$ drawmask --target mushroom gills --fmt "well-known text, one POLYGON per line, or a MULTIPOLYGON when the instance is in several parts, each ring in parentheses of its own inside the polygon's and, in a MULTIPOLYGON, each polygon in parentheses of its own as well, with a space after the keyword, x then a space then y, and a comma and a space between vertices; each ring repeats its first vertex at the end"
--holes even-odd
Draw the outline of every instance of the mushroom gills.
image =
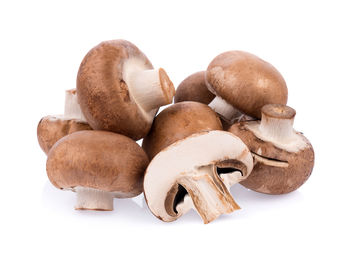
POLYGON ((171 191, 178 191, 173 196, 172 210, 168 210, 168 213, 173 216, 177 216, 186 213, 191 208, 195 209, 203 219, 204 223, 208 223, 214 220, 223 213, 230 213, 240 208, 231 196, 226 184, 223 181, 220 175, 237 172, 242 173, 239 169, 226 167, 224 168, 217 167, 213 165, 205 165, 197 168, 196 172, 192 175, 186 175, 180 178, 171 191))

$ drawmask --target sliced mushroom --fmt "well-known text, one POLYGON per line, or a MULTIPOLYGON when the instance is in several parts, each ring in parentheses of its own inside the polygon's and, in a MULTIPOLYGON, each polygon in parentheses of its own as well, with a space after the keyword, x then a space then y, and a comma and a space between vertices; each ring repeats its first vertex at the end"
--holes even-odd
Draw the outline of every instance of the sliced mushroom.
POLYGON ((122 135, 110 132, 97 131, 81 131, 73 133, 63 138, 55 144, 48 154, 47 165, 47 174, 52 184, 59 189, 67 190, 71 190, 77 193, 77 200, 75 208, 79 210, 113 210, 113 198, 128 198, 136 196, 142 192, 144 172, 149 162, 147 156, 140 146, 131 139, 122 135))
POLYGON ((182 140, 176 142, 163 150, 155 156, 149 165, 146 171, 144 181, 144 193, 146 201, 152 213, 161 220, 169 222, 177 219, 187 212, 192 208, 197 211, 205 223, 209 223, 222 214, 226 213, 230 213, 239 208, 230 194, 229 189, 230 186, 246 178, 251 172, 253 165, 253 159, 247 147, 239 138, 228 132, 216 130, 194 134, 182 140))
POLYGON ((181 102, 170 106, 158 114, 154 121, 151 129, 147 136, 143 140, 142 146, 149 157, 151 159, 164 148, 177 141, 198 132, 213 130, 222 130, 222 126, 219 118, 213 110, 206 105, 196 102, 181 102))
POLYGON ((210 91, 216 95, 215 99, 208 105, 220 114, 222 118, 231 123, 236 121, 240 121, 240 117, 244 114, 248 117, 254 117, 245 119, 246 121, 255 118, 261 119, 261 108, 266 104, 286 104, 288 95, 288 91, 285 81, 280 73, 273 66, 254 55, 246 52, 238 51, 230 51, 221 54, 214 58, 207 68, 206 75, 206 83, 210 91))
POLYGON ((65 105, 64 115, 52 115, 44 117, 41 119, 37 127, 37 136, 39 144, 43 151, 47 154, 51 148, 58 140, 67 135, 74 132, 84 130, 91 130, 91 128, 85 119, 80 109, 80 107, 77 101, 76 90, 72 89, 66 91, 65 105))
POLYGON ((153 69, 152 65, 145 55, 133 44, 124 40, 104 41, 94 48, 90 50, 81 63, 77 79, 77 89, 79 102, 83 112, 87 120, 93 129, 98 130, 107 130, 125 135, 135 140, 143 138, 148 132, 150 128, 154 117, 159 107, 171 103, 175 92, 174 86, 163 69, 153 69))
POLYGON ((256 121, 237 123, 228 130, 242 139, 253 154, 255 164, 252 172, 248 178, 244 181, 240 183, 248 188, 258 192, 270 194, 281 194, 288 193, 297 189, 308 179, 312 171, 314 163, 314 152, 311 144, 302 133, 296 132, 293 128, 293 123, 295 114, 295 110, 287 106, 283 105, 270 104, 266 105, 262 108, 262 117, 261 121, 256 121))
POLYGON ((174 101, 176 103, 186 101, 193 101, 202 103, 207 105, 208 104, 214 99, 215 95, 209 91, 206 85, 205 80, 205 71, 201 71, 193 74, 189 76, 180 83, 176 90, 174 101))

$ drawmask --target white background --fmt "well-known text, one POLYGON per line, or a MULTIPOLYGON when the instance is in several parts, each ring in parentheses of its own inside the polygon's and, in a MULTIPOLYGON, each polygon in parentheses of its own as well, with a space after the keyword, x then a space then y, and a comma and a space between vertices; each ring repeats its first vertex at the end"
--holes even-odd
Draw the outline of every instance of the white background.
POLYGON ((350 19, 350 10, 345 1, 244 1, 211 2, 197 1, 145 1, 124 1, 41 1, 0 1, 0 68, 1 148, 0 183, 1 189, 0 214, 0 252, 190 252, 249 252, 313 252, 318 251, 349 252, 349 192, 349 151, 350 19), (316 156, 314 171, 309 181, 296 192, 282 196, 269 196, 248 191, 237 184, 230 191, 243 209, 229 215, 225 215, 208 225, 204 225, 196 213, 192 211, 174 223, 162 223, 150 213, 141 195, 135 199, 115 200, 115 210, 111 212, 86 212, 74 210, 75 193, 61 191, 53 187, 47 179, 45 167, 46 157, 39 147, 36 137, 36 126, 42 116, 63 112, 64 90, 74 87, 79 64, 88 50, 103 40, 124 38, 137 45, 149 58, 155 67, 164 67, 176 86, 189 74, 206 68, 210 61, 221 52, 237 49, 251 52, 272 63, 285 77, 289 90, 289 105, 297 109, 295 128, 303 132, 313 144, 316 156))

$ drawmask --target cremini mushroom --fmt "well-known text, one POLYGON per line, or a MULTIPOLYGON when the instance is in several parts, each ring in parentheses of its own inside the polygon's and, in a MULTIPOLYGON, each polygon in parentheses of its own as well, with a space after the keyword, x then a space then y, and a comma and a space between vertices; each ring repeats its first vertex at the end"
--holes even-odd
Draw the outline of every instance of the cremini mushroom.
POLYGON ((209 223, 222 214, 226 213, 230 213, 239 208, 230 194, 229 189, 230 186, 246 178, 251 172, 253 165, 253 159, 246 145, 236 136, 228 132, 215 130, 213 131, 197 133, 176 142, 164 149, 153 158, 146 171, 144 179, 144 193, 147 204, 153 214, 160 219, 168 222, 176 220, 192 208, 197 211, 205 223, 209 223))
POLYGON ((128 198, 136 196, 142 192, 143 186, 143 178, 144 172, 149 162, 147 156, 140 146, 133 140, 122 135, 105 131, 92 130, 88 131, 81 131, 73 133, 61 139, 53 146, 48 155, 47 164, 47 174, 52 184, 59 189, 67 190, 71 190, 77 193, 77 199, 75 208, 79 210, 113 210, 113 198, 128 198))
POLYGON ((175 91, 174 86, 163 68, 155 69, 145 55, 133 44, 124 40, 104 41, 90 50, 83 60, 80 66, 77 78, 77 90, 79 102, 86 118, 91 127, 96 130, 105 130, 123 134, 135 140, 143 138, 148 132, 150 128, 154 117, 160 106, 170 104, 172 101, 175 91))
POLYGON ((205 71, 201 71, 193 74, 189 76, 180 83, 176 90, 174 101, 176 103, 184 101, 192 101, 199 102, 204 104, 208 104, 214 99, 215 95, 209 91, 206 85, 205 80, 205 71))
POLYGON ((215 112, 208 106, 201 103, 188 101, 186 102, 180 102, 170 106, 158 114, 155 119, 151 129, 147 136, 143 140, 142 146, 151 160, 158 152, 176 141, 184 138, 198 132, 213 130, 222 130, 222 126, 219 118, 215 112))
POLYGON ((227 121, 232 123, 238 119, 244 114, 251 117, 261 119, 261 108, 266 104, 286 104, 288 95, 288 91, 285 81, 280 73, 273 66, 254 55, 246 52, 238 51, 229 51, 216 56, 209 65, 206 72, 206 83, 210 91, 217 96, 209 105, 227 121))
POLYGON ((262 108, 262 117, 261 121, 255 121, 236 123, 228 130, 242 139, 246 144, 253 155, 255 164, 252 172, 248 178, 244 181, 240 183, 248 188, 258 192, 270 194, 281 194, 288 193, 297 189, 308 179, 312 171, 314 163, 314 152, 311 143, 305 138, 303 134, 294 130, 293 125, 295 110, 287 106, 283 105, 270 104, 266 105, 262 108))
POLYGON ((80 107, 77 101, 76 89, 66 90, 65 105, 64 115, 52 115, 44 117, 41 119, 37 127, 37 136, 39 144, 43 151, 47 154, 51 148, 58 140, 67 135, 74 132, 84 130, 91 130, 91 128, 85 119, 80 109, 80 107))

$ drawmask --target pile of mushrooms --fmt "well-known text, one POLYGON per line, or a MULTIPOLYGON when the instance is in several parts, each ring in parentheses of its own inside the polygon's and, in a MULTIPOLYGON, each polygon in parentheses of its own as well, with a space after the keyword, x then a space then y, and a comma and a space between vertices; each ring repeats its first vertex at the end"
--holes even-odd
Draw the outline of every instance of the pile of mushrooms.
POLYGON ((222 215, 240 209, 230 192, 230 186, 239 183, 248 189, 267 194, 285 194, 296 190, 310 177, 314 163, 314 152, 311 144, 305 136, 292 128, 296 111, 287 105, 288 92, 285 80, 275 67, 254 55, 240 51, 231 51, 223 53, 214 58, 206 70, 195 73, 184 80, 175 91, 174 85, 163 68, 154 69, 147 57, 133 43, 123 40, 104 41, 87 53, 80 66, 77 77, 76 88, 66 91, 64 115, 42 117, 37 128, 38 143, 47 156, 46 170, 49 179, 56 188, 74 191, 77 197, 75 210, 113 211, 113 198, 131 198, 143 193, 150 211, 158 218, 164 221, 174 221, 193 208, 207 224, 222 215), (175 103, 158 113, 159 108, 172 103, 174 97, 175 103), (142 146, 135 142, 142 139, 142 146))

